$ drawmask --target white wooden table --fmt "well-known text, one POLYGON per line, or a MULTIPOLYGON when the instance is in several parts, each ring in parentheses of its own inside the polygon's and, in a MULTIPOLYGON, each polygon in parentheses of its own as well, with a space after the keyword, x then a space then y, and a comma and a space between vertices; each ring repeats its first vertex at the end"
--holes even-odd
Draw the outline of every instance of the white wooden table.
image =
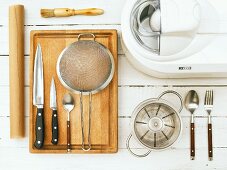
MULTIPOLYGON (((110 169, 108 170, 128 169, 132 170, 147 169, 169 169, 173 170, 182 169, 227 169, 227 78, 222 79, 156 79, 143 74, 135 70, 128 62, 119 44, 119 144, 119 152, 115 154, 95 155, 73 155, 69 154, 61 155, 40 155, 30 154, 28 148, 28 127, 29 111, 28 107, 29 83, 28 77, 29 73, 29 40, 30 30, 83 29, 117 29, 119 34, 119 40, 121 31, 120 26, 120 16, 125 0, 54 0, 32 0, 28 1, 24 0, 0 0, 0 104, 0 170, 11 169, 23 170, 30 169, 34 170, 61 169, 69 169, 88 170, 92 169, 103 170, 110 169), (189 90, 194 89, 198 91, 200 98, 203 102, 205 90, 210 88, 214 89, 215 95, 215 104, 213 112, 213 131, 214 161, 208 162, 207 139, 207 115, 203 108, 202 101, 199 109, 196 113, 196 160, 191 161, 189 154, 189 128, 190 114, 184 109, 181 114, 183 121, 183 132, 180 140, 171 149, 160 152, 152 152, 148 157, 140 159, 131 156, 127 150, 125 144, 126 139, 131 130, 129 124, 131 114, 136 105, 145 99, 158 96, 162 91, 172 89, 177 91, 184 97, 189 90), (25 61, 26 67, 25 71, 26 111, 26 138, 21 140, 10 140, 9 135, 10 128, 9 121, 10 117, 9 106, 9 78, 8 57, 9 53, 8 48, 8 5, 17 3, 24 4, 26 12, 25 25, 25 61), (105 12, 104 16, 90 17, 77 16, 68 18, 60 18, 44 19, 40 17, 39 11, 43 7, 47 8, 62 7, 72 7, 77 8, 96 7, 103 8, 105 12)), ((222 15, 221 29, 224 34, 227 29, 227 0, 208 0, 213 4, 218 6, 222 15)), ((133 143, 133 147, 138 151, 142 150, 139 145, 133 143)))

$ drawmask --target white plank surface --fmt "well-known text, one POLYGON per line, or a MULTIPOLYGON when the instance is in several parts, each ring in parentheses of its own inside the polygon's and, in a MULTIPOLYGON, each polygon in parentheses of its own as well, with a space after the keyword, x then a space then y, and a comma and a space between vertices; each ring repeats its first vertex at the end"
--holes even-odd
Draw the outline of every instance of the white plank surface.
MULTIPOLYGON (((1 73, 0 86, 0 169, 6 170, 11 169, 24 170, 31 169, 38 170, 42 169, 47 170, 51 169, 60 170, 69 170, 73 169, 86 170, 103 170, 101 169, 120 170, 159 169, 164 170, 168 169, 172 170, 191 169, 227 169, 227 104, 227 78, 209 79, 159 79, 147 76, 136 70, 132 67, 125 56, 120 44, 120 19, 123 6, 126 0, 66 0, 68 1, 58 0, 54 1, 50 0, 0 0, 0 73, 1 73), (92 155, 38 155, 30 154, 28 150, 28 127, 29 111, 28 100, 30 84, 28 79, 29 69, 29 38, 31 30, 49 30, 52 29, 57 30, 72 29, 117 29, 119 34, 119 103, 119 150, 118 154, 92 155), (128 153, 125 144, 126 139, 130 132, 130 117, 135 107, 142 101, 148 98, 156 97, 162 92, 166 90, 175 90, 181 94, 183 98, 189 90, 194 89, 199 93, 200 100, 203 101, 205 90, 210 88, 214 89, 215 95, 215 104, 213 112, 213 133, 214 155, 214 161, 209 163, 207 153, 207 115, 204 111, 202 101, 199 108, 196 112, 196 160, 192 162, 189 158, 189 127, 190 115, 184 108, 181 113, 183 128, 181 138, 173 147, 168 150, 160 152, 153 152, 146 158, 139 159, 132 156, 128 153), (26 12, 25 21, 25 91, 26 101, 25 105, 26 133, 26 138, 21 140, 9 140, 10 117, 9 106, 9 76, 8 57, 9 53, 8 48, 8 5, 16 3, 21 3, 25 5, 26 12), (81 8, 92 7, 97 7, 105 9, 105 15, 96 17, 84 17, 80 16, 67 18, 60 18, 44 19, 39 16, 39 9, 42 8, 67 7, 81 8)), ((218 9, 221 16, 219 20, 221 24, 221 33, 227 33, 227 0, 208 0, 218 9)), ((132 141, 132 147, 138 152, 145 151, 136 142, 132 141)), ((178 101, 172 96, 167 96, 166 99, 173 101, 172 104, 178 106, 178 101)))

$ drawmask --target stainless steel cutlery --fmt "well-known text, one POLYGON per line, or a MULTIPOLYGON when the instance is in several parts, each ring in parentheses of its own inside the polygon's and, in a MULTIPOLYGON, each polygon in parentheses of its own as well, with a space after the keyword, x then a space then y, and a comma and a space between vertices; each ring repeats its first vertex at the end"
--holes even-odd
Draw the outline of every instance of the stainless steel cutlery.
POLYGON ((71 136, 70 121, 70 113, 73 109, 75 104, 73 97, 71 94, 65 94, 63 98, 62 105, 63 103, 64 108, 67 112, 67 151, 70 152, 71 150, 71 136))
POLYGON ((205 96, 204 104, 204 108, 208 114, 208 150, 209 160, 211 161, 213 158, 213 151, 212 136, 212 129, 211 114, 213 107, 213 90, 207 90, 205 96))
POLYGON ((34 70, 34 74, 33 93, 33 105, 35 105, 37 107, 36 122, 35 128, 36 138, 34 145, 37 149, 41 149, 43 145, 44 141, 44 88, 43 69, 42 51, 40 43, 39 45, 38 43, 35 56, 34 70))
MULTIPOLYGON (((185 99, 185 108, 191 112, 191 151, 191 159, 194 160, 195 156, 195 139, 194 134, 195 130, 194 121, 194 116, 193 114, 195 110, 199 107, 199 98, 197 93, 193 90, 189 91, 185 99)), ((213 151, 212 134, 212 126, 211 117, 211 113, 213 109, 213 105, 214 95, 213 90, 206 90, 204 102, 204 108, 205 110, 208 114, 208 154, 210 162, 212 159, 213 161, 213 151)))
POLYGON ((191 153, 191 160, 194 160, 195 156, 195 133, 194 116, 194 112, 199 106, 199 98, 197 93, 195 92, 197 91, 192 90, 190 91, 189 91, 185 99, 185 106, 187 110, 191 113, 191 120, 190 129, 191 139, 190 143, 191 153))

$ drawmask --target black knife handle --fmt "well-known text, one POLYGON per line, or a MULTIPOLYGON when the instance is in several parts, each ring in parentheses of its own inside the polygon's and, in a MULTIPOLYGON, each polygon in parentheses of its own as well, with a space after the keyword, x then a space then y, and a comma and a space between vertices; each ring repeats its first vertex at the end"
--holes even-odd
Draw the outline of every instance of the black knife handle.
POLYGON ((44 110, 43 108, 39 108, 37 109, 36 122, 36 128, 35 126, 36 134, 36 140, 34 144, 34 145, 37 149, 41 149, 43 147, 44 139, 44 110))
POLYGON ((58 141, 58 123, 57 110, 53 110, 52 115, 52 144, 57 145, 58 141))

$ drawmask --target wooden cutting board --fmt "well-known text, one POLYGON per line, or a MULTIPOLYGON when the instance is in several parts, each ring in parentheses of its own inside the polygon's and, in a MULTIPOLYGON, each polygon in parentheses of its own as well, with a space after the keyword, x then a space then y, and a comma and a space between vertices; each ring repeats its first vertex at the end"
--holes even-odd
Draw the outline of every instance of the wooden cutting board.
MULTIPOLYGON (((92 97, 91 138, 92 150, 86 152, 81 149, 82 137, 81 133, 80 108, 79 95, 73 94, 75 101, 75 107, 71 114, 71 139, 72 149, 71 153, 115 153, 118 149, 118 73, 117 36, 117 30, 67 30, 61 31, 51 30, 45 31, 31 31, 30 52, 30 120, 30 133, 29 137, 30 153, 67 153, 67 132, 66 128, 67 114, 62 105, 62 100, 65 93, 70 92, 64 88, 57 77, 56 68, 56 63, 59 56, 63 49, 73 42, 77 41, 78 35, 82 33, 92 33, 96 36, 95 40, 108 48, 114 57, 115 67, 115 71, 114 76, 110 84, 103 90, 92 97), (38 43, 40 43, 42 48, 44 71, 44 110, 45 136, 43 148, 39 150, 34 147, 35 135, 36 107, 32 103, 33 93, 32 95, 33 83, 33 75, 34 61, 36 49, 38 43), (50 86, 52 77, 54 77, 56 87, 57 95, 58 118, 59 130, 59 138, 58 145, 54 145, 51 143, 52 133, 51 125, 52 117, 52 111, 49 104, 50 98, 50 86)), ((83 99, 84 103, 85 133, 85 140, 87 142, 89 97, 84 95, 83 99)), ((90 38, 82 38, 86 40, 90 38)))

